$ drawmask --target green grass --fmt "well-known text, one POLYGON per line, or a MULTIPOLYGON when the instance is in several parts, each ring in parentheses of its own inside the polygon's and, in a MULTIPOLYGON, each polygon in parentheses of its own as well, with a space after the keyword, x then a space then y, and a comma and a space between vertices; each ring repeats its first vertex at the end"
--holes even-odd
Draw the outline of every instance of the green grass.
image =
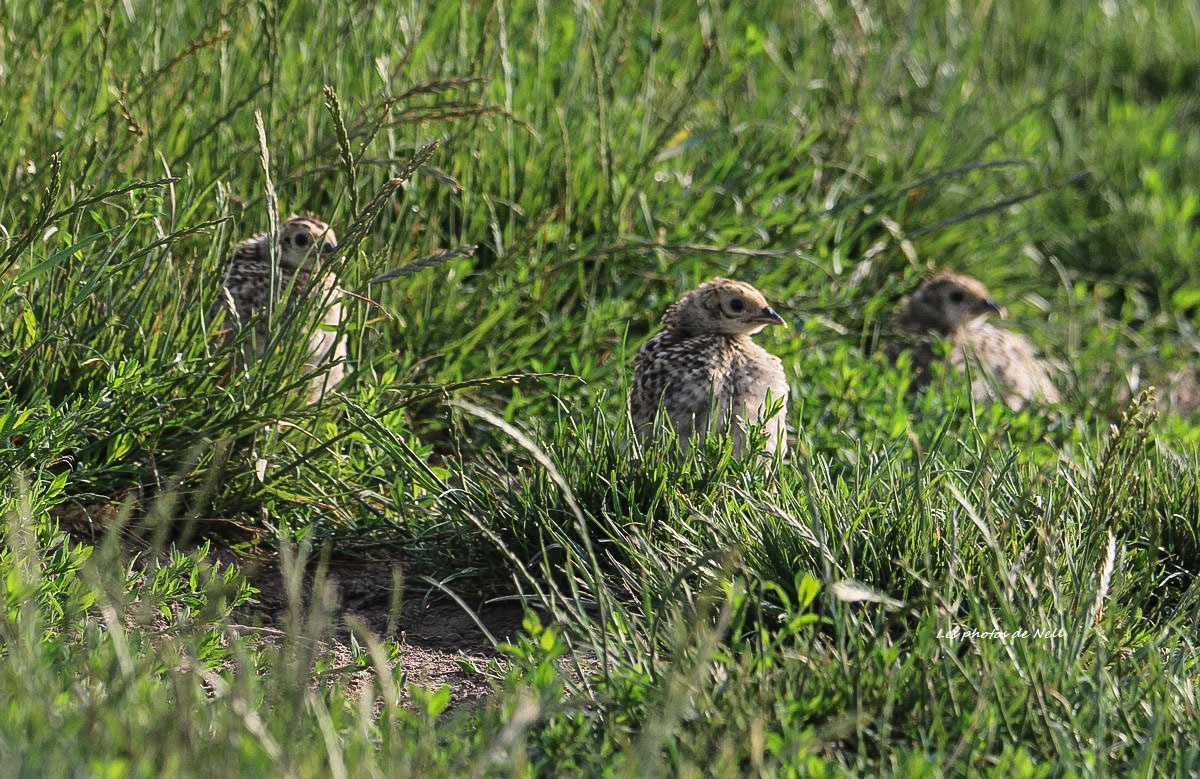
POLYGON ((1196 379, 1200 220, 1200 14, 1188 4, 850 4, 314 3, 310 2, 0 4, 0 515, 0 775, 939 775, 1185 775, 1196 771, 1200 420, 1176 386, 1196 379), (624 405, 632 355, 678 294, 717 274, 752 280, 792 325, 759 341, 783 358, 792 387, 793 454, 774 472, 731 460, 719 441, 680 464, 654 449, 635 456, 624 405), (332 666, 319 650, 337 616, 319 597, 296 611, 278 642, 231 626, 254 595, 237 570, 210 562, 210 543, 280 557, 294 582, 305 560, 387 554, 406 561, 409 595, 433 579, 458 592, 526 598, 526 628, 487 671, 496 691, 484 705, 447 712, 448 690, 422 690, 393 667, 398 639, 351 625, 357 653, 349 667, 332 666), (342 286, 363 296, 349 305, 350 370, 336 397, 305 406, 305 313, 282 322, 272 353, 244 374, 209 317, 232 245, 291 212, 317 212, 339 230, 342 286), (1065 365, 1065 403, 1044 412, 970 405, 950 375, 917 399, 875 350, 892 306, 931 269, 946 267, 981 277, 1045 354, 1065 365), (66 534, 57 521, 70 506, 112 505, 107 532, 66 534), (351 672, 375 672, 367 694, 349 694, 351 672))

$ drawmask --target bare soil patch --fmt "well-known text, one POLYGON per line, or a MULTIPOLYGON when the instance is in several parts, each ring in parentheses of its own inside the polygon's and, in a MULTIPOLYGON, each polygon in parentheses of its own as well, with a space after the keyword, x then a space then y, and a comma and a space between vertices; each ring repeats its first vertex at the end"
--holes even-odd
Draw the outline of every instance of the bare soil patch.
MULTIPOLYGON (((324 574, 335 595, 333 642, 329 649, 339 660, 348 660, 350 631, 345 618, 353 614, 381 638, 392 638, 402 647, 398 663, 412 685, 433 689, 449 684, 454 705, 482 699, 490 692, 482 671, 490 661, 498 657, 493 642, 511 639, 520 629, 524 612, 515 602, 490 602, 482 593, 457 593, 474 613, 474 617, 450 597, 423 586, 406 585, 395 595, 394 563, 387 561, 336 561, 329 564, 324 574)), ((290 603, 278 564, 247 561, 224 549, 213 551, 214 561, 235 565, 258 591, 257 603, 241 609, 236 617, 241 624, 280 629, 286 627, 290 603)), ((314 573, 306 571, 301 587, 300 614, 309 610, 314 573)))
MULTIPOLYGON (((391 560, 345 560, 334 558, 324 567, 323 578, 333 588, 334 602, 331 616, 334 628, 331 642, 327 649, 340 665, 351 660, 349 616, 354 615, 378 637, 394 639, 402 648, 398 663, 412 685, 433 689, 449 684, 454 706, 486 697, 490 689, 481 669, 498 656, 494 643, 510 639, 520 630, 524 610, 513 601, 496 602, 488 593, 455 590, 467 609, 445 594, 422 583, 404 582, 396 573, 403 570, 403 562, 391 560)), ((256 603, 240 608, 234 616, 237 625, 283 631, 287 626, 290 603, 279 562, 243 558, 215 540, 209 559, 223 566, 233 565, 258 592, 256 603)), ((127 496, 117 495, 101 503, 67 502, 53 512, 63 528, 85 543, 98 543, 103 533, 111 529, 127 496)), ((315 573, 320 566, 311 563, 301 576, 299 614, 309 614, 315 573)), ((127 553, 145 555, 150 551, 144 541, 126 534, 123 544, 127 553)), ((364 685, 369 675, 364 673, 356 677, 364 685)), ((134 500, 135 507, 145 501, 134 500)))

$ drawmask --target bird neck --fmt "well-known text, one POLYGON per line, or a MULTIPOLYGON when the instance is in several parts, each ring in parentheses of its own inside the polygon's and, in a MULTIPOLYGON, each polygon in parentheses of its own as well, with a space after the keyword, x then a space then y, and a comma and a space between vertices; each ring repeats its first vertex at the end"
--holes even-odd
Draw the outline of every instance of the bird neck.
POLYGON ((911 335, 932 335, 940 337, 953 339, 959 329, 950 325, 942 318, 929 311, 924 306, 914 306, 911 301, 905 301, 893 318, 893 325, 896 330, 911 335))
POLYGON ((674 303, 667 308, 662 317, 661 322, 664 328, 670 331, 683 332, 687 329, 681 320, 679 303, 674 303))

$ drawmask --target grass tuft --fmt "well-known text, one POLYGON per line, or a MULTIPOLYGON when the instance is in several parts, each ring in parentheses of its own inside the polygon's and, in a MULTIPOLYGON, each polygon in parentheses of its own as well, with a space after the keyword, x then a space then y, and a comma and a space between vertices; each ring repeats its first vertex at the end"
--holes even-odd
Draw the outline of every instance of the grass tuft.
POLYGON ((1195 774, 1200 548, 1197 189, 1200 42, 1195 8, 1130 0, 1082 6, 721 3, 320 4, 299 0, 199 4, 131 1, 112 12, 100 4, 5 8, 0 75, 0 511, 0 772, 15 775, 926 775, 1195 774), (790 384, 789 456, 771 467, 736 460, 720 438, 679 457, 667 441, 642 446, 631 433, 625 399, 632 356, 679 294, 718 274, 751 280, 794 327, 758 338, 783 360, 790 384), (883 359, 890 312, 932 270, 977 275, 1014 314, 1009 323, 1061 370, 1064 403, 1021 410, 971 402, 954 370, 936 370, 928 392, 911 395, 911 365, 883 359), (232 248, 293 212, 317 213, 342 239, 327 268, 345 295, 346 379, 315 404, 303 360, 318 323, 318 300, 270 315, 271 339, 252 366, 214 309, 232 248), (458 658, 459 672, 489 682, 487 700, 465 705, 451 687, 422 688, 402 607, 437 598, 471 609, 518 601, 523 628, 508 635, 474 611, 493 659, 458 658), (404 575, 379 584, 378 613, 347 613, 339 600, 354 566, 383 560, 404 575), (272 598, 247 582, 251 559, 278 567, 283 604, 268 625, 272 598))

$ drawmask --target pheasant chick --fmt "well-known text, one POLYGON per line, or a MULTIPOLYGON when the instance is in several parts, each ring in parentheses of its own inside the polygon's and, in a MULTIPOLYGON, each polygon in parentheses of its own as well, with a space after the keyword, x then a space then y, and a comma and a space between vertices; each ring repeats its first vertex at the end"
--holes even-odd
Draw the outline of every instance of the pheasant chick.
POLYGON ((673 427, 683 452, 710 432, 731 435, 735 457, 747 454, 747 425, 763 423, 769 452, 786 453, 786 407, 789 390, 781 360, 753 342, 750 337, 769 325, 787 326, 783 318, 769 306, 764 296, 752 286, 739 281, 719 278, 701 285, 668 308, 662 320, 664 329, 646 342, 636 354, 629 406, 636 433, 644 444, 652 439, 656 420, 666 420, 673 427))
POLYGON ((346 347, 336 331, 343 319, 343 308, 338 296, 337 281, 331 274, 319 274, 321 262, 337 249, 337 236, 328 225, 313 216, 293 216, 280 225, 276 235, 262 234, 244 241, 235 249, 224 282, 222 298, 219 303, 236 330, 255 322, 254 333, 245 353, 248 364, 263 353, 271 336, 268 309, 285 305, 284 318, 294 312, 306 296, 316 295, 320 322, 310 336, 304 363, 305 373, 314 371, 328 359, 333 359, 328 371, 313 378, 309 396, 310 403, 318 400, 343 378, 346 347), (278 251, 278 269, 272 285, 271 241, 276 243, 278 251))
POLYGON ((1059 402, 1060 395, 1052 379, 1049 365, 1036 357, 1032 345, 1023 336, 995 326, 987 320, 993 314, 1005 318, 1008 313, 991 295, 985 286, 974 278, 954 273, 941 273, 927 281, 900 303, 892 319, 893 328, 901 337, 889 344, 886 351, 892 362, 904 351, 912 352, 913 389, 923 389, 931 382, 931 367, 937 356, 933 342, 940 339, 950 343, 948 363, 961 372, 970 371, 972 396, 978 401, 990 401, 999 396, 1015 411, 1030 401, 1059 402))

